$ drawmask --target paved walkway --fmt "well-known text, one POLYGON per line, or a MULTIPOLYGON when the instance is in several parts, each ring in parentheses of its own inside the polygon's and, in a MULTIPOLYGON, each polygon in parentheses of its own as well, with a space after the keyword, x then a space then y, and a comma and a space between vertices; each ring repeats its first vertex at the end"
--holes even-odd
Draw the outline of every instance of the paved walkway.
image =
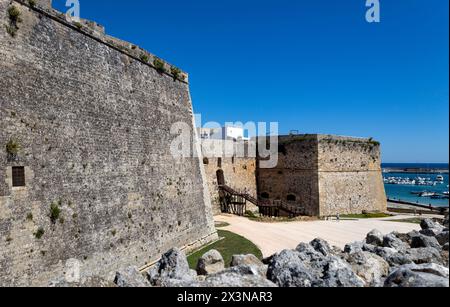
MULTIPOLYGON (((265 258, 266 257, 286 249, 294 249, 299 243, 303 242, 307 243, 318 237, 324 239, 333 245, 343 248, 348 243, 363 240, 371 230, 376 229, 386 234, 395 231, 406 233, 411 231, 420 229, 419 225, 409 223, 388 221, 396 218, 371 219, 332 221, 291 222, 271 223, 265 223, 255 222, 243 217, 228 215, 221 215, 214 218, 217 221, 225 222, 231 225, 220 229, 231 231, 241 235, 250 240, 260 248, 265 258)), ((413 217, 402 215, 403 219, 413 217)))

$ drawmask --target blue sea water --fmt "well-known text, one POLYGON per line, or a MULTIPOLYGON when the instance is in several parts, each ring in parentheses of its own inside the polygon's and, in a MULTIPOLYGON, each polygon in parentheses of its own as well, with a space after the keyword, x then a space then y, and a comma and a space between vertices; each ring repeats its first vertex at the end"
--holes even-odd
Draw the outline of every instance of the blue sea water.
POLYGON ((381 168, 396 168, 400 169, 413 168, 418 168, 437 169, 449 169, 449 164, 447 163, 383 163, 381 168))
MULTIPOLYGON (((433 186, 398 185, 386 184, 385 187, 388 198, 427 205, 440 206, 449 206, 449 199, 434 199, 426 197, 420 197, 411 193, 412 192, 424 192, 424 191, 442 194, 444 192, 449 190, 448 186, 449 184, 449 174, 441 174, 444 178, 444 183, 433 186)), ((448 170, 448 164, 394 164, 383 164, 382 167, 391 169, 396 168, 402 169, 407 168, 417 168, 446 169, 448 170)), ((435 180, 438 174, 394 173, 383 173, 384 178, 391 177, 400 177, 413 179, 417 177, 427 178, 431 178, 431 180, 435 180)))

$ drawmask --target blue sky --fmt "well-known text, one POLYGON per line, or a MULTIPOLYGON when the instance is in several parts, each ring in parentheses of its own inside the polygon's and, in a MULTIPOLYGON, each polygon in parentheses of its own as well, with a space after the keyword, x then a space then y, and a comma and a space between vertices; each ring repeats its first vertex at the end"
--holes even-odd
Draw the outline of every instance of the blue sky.
MULTIPOLYGON (((134 43, 189 72, 191 90, 195 112, 202 114, 203 120, 220 122, 251 121, 279 122, 282 134, 296 129, 303 133, 323 133, 373 137, 383 142, 383 162, 449 162, 449 81, 448 0, 381 0, 381 24, 370 24, 365 21, 365 0, 226 0, 184 0, 160 1, 138 0, 119 1, 101 0, 81 0, 81 17, 95 20, 104 25, 109 34, 134 43)), ((55 8, 63 9, 65 0, 53 0, 55 8)))

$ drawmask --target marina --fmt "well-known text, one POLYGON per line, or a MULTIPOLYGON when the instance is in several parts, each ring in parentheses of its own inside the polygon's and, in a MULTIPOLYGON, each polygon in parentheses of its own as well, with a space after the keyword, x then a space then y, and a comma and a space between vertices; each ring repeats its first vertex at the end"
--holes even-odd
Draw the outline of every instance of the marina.
MULTIPOLYGON (((449 207, 449 178, 448 171, 439 173, 432 169, 425 173, 404 172, 404 168, 398 168, 396 173, 394 172, 395 168, 390 167, 388 171, 384 168, 383 171, 383 178, 387 196, 389 200, 421 205, 425 206, 442 207, 449 207)), ((421 168, 417 167, 416 170, 425 168, 426 167, 421 168)), ((415 168, 409 167, 410 171, 415 168)), ((442 165, 440 170, 443 170, 442 165)))

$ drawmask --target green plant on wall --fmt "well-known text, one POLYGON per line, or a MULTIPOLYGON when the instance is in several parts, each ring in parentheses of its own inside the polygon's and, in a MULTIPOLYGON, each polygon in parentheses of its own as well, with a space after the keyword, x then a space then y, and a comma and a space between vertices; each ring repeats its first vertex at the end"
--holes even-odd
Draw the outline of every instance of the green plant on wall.
POLYGON ((43 236, 45 232, 43 228, 41 226, 34 235, 37 239, 41 239, 43 236))
POLYGON ((8 8, 9 25, 5 25, 6 31, 13 37, 15 37, 17 33, 18 28, 19 30, 18 24, 22 22, 21 16, 21 12, 20 11, 16 6, 13 5, 8 8))
POLYGON ((174 79, 174 81, 179 80, 181 75, 181 70, 179 68, 175 67, 172 66, 171 69, 171 73, 174 79))
POLYGON ((156 70, 160 73, 164 73, 165 71, 165 69, 164 62, 158 58, 155 57, 154 62, 153 60, 153 64, 156 70))
POLYGON ((52 203, 50 207, 50 218, 52 223, 54 224, 60 217, 62 211, 57 203, 52 203))
POLYGON ((9 155, 15 156, 19 153, 20 149, 20 146, 15 140, 11 139, 6 145, 6 150, 9 155))
POLYGON ((79 22, 74 22, 74 24, 78 29, 82 29, 83 27, 83 25, 79 22))
POLYGON ((142 61, 146 63, 148 63, 149 59, 147 55, 144 53, 143 54, 142 53, 140 57, 141 61, 142 61))
POLYGON ((36 5, 36 0, 28 0, 28 4, 33 7, 36 5))

